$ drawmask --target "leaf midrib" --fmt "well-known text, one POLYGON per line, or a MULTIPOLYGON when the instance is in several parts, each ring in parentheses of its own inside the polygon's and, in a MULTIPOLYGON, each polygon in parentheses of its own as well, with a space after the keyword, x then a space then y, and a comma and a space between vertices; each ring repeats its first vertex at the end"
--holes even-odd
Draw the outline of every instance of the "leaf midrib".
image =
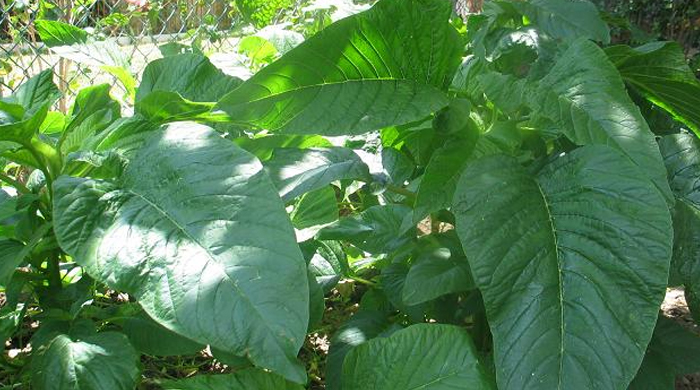
POLYGON ((563 275, 561 259, 559 257, 559 248, 554 219, 551 211, 550 206, 544 191, 539 182, 535 179, 533 181, 539 192, 542 198, 550 226, 554 248, 555 258, 557 268, 558 286, 559 284, 558 292, 560 319, 560 336, 559 365, 558 380, 557 389, 562 389, 564 346, 564 336, 565 332, 564 325, 564 312, 563 289, 563 282, 562 275, 563 275))

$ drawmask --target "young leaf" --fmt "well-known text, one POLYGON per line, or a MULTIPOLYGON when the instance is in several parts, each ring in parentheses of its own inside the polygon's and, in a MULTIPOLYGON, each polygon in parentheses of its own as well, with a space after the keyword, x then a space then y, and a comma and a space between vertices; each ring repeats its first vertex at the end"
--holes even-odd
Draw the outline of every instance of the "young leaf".
POLYGON ((293 224, 296 229, 303 229, 311 227, 330 223, 338 219, 339 213, 335 190, 331 186, 327 186, 320 189, 304 194, 299 200, 290 216, 293 224))
POLYGON ((303 387, 289 382, 277 375, 258 369, 244 369, 233 374, 211 375, 198 375, 190 378, 178 380, 168 380, 160 381, 159 384, 163 390, 251 390, 255 389, 284 390, 303 390, 303 387))
POLYGON ((606 44, 610 42, 610 32, 608 26, 601 18, 595 5, 587 0, 532 0, 525 2, 512 2, 511 4, 522 12, 542 31, 554 38, 571 39, 582 37, 599 41, 606 44))
POLYGON ((261 128, 292 133, 332 135, 359 134, 389 126, 402 124, 421 119, 445 105, 447 101, 441 90, 447 87, 460 60, 460 39, 448 21, 451 11, 450 3, 440 0, 380 0, 371 10, 344 19, 332 25, 288 52, 278 60, 266 67, 221 100, 218 106, 239 122, 261 128))
POLYGON ((617 67, 625 81, 634 89, 638 91, 649 100, 673 115, 675 119, 683 123, 700 136, 700 82, 688 65, 686 58, 680 45, 675 42, 654 42, 635 48, 624 46, 614 46, 606 49, 606 53, 617 67))
POLYGON ((672 265, 672 274, 676 272, 685 287, 686 298, 691 311, 695 318, 700 318, 700 263, 700 240, 696 239, 700 236, 700 189, 697 184, 700 180, 700 140, 692 134, 677 134, 663 137, 659 144, 668 172, 669 181, 676 198, 676 202, 673 216, 674 242, 672 265))
POLYGON ((181 54, 163 58, 150 62, 144 71, 143 76, 136 95, 136 102, 140 101, 154 91, 162 91, 178 93, 182 98, 194 102, 216 102, 224 95, 237 88, 242 80, 227 75, 213 65, 206 57, 195 54, 181 54))
POLYGON ((138 355, 124 335, 114 332, 104 332, 76 340, 64 334, 57 335, 43 348, 39 350, 32 360, 32 383, 35 388, 49 390, 63 390, 67 389, 84 390, 110 389, 119 390, 133 390, 139 375, 138 360, 138 355))
POLYGON ((291 224, 271 182, 256 159, 208 128, 190 123, 179 123, 141 134, 144 139, 136 149, 125 152, 129 161, 121 177, 114 180, 104 180, 61 177, 54 183, 54 215, 55 231, 60 245, 92 276, 116 289, 127 292, 136 297, 149 316, 165 327, 194 341, 214 345, 225 351, 247 356, 256 364, 275 371, 294 381, 304 382, 305 374, 295 357, 303 342, 308 320, 308 293, 306 265, 296 244, 291 224))
POLYGON ((613 148, 595 145, 582 147, 551 162, 534 176, 512 158, 501 155, 483 157, 467 167, 459 183, 453 208, 456 218, 456 227, 477 285, 482 293, 493 338, 497 380, 500 389, 559 389, 624 388, 630 383, 640 364, 654 327, 659 307, 665 292, 671 253, 672 233, 670 213, 664 199, 638 168, 613 148))
POLYGON ((333 148, 319 148, 297 149, 287 148, 275 150, 271 159, 265 162, 265 168, 277 188, 282 199, 287 202, 302 194, 324 187, 334 181, 344 179, 357 179, 365 181, 371 181, 369 169, 356 153, 346 148, 335 147, 333 148))
POLYGON ((364 390, 368 389, 397 390, 429 388, 434 389, 464 389, 485 390, 494 388, 478 358, 473 342, 465 330, 455 326, 432 324, 418 324, 399 331, 386 338, 371 340, 352 349, 345 358, 342 374, 343 390, 364 390))
POLYGON ((44 44, 49 47, 72 45, 78 43, 87 43, 88 35, 86 31, 70 24, 58 21, 40 19, 35 21, 35 26, 38 34, 44 44))
POLYGON ((415 305, 429 301, 446 294, 474 289, 475 287, 467 259, 463 252, 457 236, 453 231, 445 233, 423 237, 419 242, 419 246, 404 283, 402 293, 402 301, 407 305, 415 305))
POLYGON ((480 135, 479 128, 469 116, 469 108, 454 102, 450 107, 436 118, 434 125, 442 131, 448 133, 448 140, 432 154, 418 188, 415 204, 414 221, 417 223, 432 212, 447 208, 451 205, 454 192, 460 175, 475 148, 480 135))
POLYGON ((650 178, 671 205, 673 201, 673 196, 668 185, 662 159, 653 135, 639 111, 627 94, 620 75, 602 50, 595 44, 587 40, 579 39, 574 42, 561 56, 549 73, 541 80, 537 82, 537 89, 528 95, 531 106, 537 115, 541 115, 555 122, 569 139, 578 145, 597 144, 609 145, 619 150, 640 168, 640 172, 650 178))
POLYGON ((397 248, 408 240, 407 232, 404 228, 404 222, 407 218, 411 218, 411 208, 398 204, 389 204, 382 206, 372 206, 358 215, 343 218, 319 231, 316 239, 327 240, 342 240, 347 241, 361 249, 374 254, 387 253, 397 248))

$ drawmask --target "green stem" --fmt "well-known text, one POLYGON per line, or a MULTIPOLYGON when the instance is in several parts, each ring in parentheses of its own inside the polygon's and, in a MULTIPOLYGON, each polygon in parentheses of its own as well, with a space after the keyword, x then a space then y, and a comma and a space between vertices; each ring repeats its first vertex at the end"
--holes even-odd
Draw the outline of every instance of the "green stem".
POLYGON ((376 283, 358 276, 352 275, 349 278, 354 281, 359 283, 374 287, 375 285, 376 287, 376 283))
POLYGON ((3 181, 9 184, 13 187, 19 192, 25 194, 30 192, 30 191, 26 186, 15 179, 4 173, 0 172, 0 181, 3 181))
POLYGON ((62 282, 60 274, 60 259, 58 254, 54 253, 49 257, 47 267, 49 285, 52 290, 56 291, 60 291, 62 288, 62 282))

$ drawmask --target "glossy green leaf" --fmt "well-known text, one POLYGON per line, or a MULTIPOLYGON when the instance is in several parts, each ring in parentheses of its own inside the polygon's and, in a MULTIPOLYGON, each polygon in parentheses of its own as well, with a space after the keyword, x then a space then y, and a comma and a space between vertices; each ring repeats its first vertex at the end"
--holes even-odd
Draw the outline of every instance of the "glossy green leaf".
POLYGON ((608 27, 601 17, 595 5, 587 0, 532 0, 525 2, 513 2, 512 4, 527 16, 531 22, 544 32, 554 38, 569 39, 584 37, 606 43, 610 43, 610 32, 608 27))
POLYGON ((677 134, 663 137, 659 144, 661 152, 664 157, 670 184, 676 198, 676 202, 673 217, 674 243, 671 275, 677 277, 685 286, 685 292, 689 307, 694 317, 700 318, 700 306, 695 297, 700 296, 700 189, 697 184, 700 179, 700 140, 692 134, 677 134))
POLYGON ((202 344, 212 344, 223 350, 248 357, 256 364, 273 370, 294 381, 303 382, 306 375, 295 358, 306 332, 308 317, 308 290, 305 263, 296 244, 291 224, 271 182, 256 159, 207 127, 189 123, 180 123, 140 134, 144 141, 126 143, 135 149, 124 151, 129 161, 121 176, 113 180, 106 180, 60 177, 54 184, 54 215, 55 231, 61 247, 93 277, 134 296, 150 316, 166 328, 202 344))
POLYGON ((628 390, 675 390, 675 379, 677 375, 690 374, 700 370, 700 337, 696 334, 683 328, 676 320, 660 316, 640 370, 628 390))
POLYGON ((432 300, 446 294, 471 290, 475 288, 468 262, 456 235, 452 230, 451 232, 427 236, 421 239, 418 249, 403 285, 402 296, 403 302, 408 305, 415 305, 432 300))
POLYGON ((282 199, 287 202, 303 194, 326 186, 336 180, 349 179, 356 179, 366 181, 370 181, 369 169, 356 153, 346 148, 335 147, 333 148, 316 148, 300 149, 284 148, 275 150, 271 159, 265 162, 265 168, 277 188, 282 199))
POLYGON ((560 57, 548 74, 541 80, 537 82, 537 89, 529 95, 530 104, 537 115, 541 115, 555 122, 569 139, 578 145, 599 144, 611 146, 619 150, 640 168, 640 172, 650 178, 671 205, 673 197, 668 185, 662 159, 653 135, 639 111, 627 94, 621 78, 618 72, 602 50, 592 42, 580 39, 574 42, 560 57))
POLYGON ((439 390, 462 389, 494 389, 480 362, 474 345, 466 330, 450 325, 426 324, 418 324, 399 331, 389 337, 371 340, 352 349, 346 357, 343 365, 342 380, 344 390, 355 390, 378 389, 387 390, 424 389, 439 390))
POLYGON ((342 19, 288 52, 278 60, 266 67, 220 101, 218 106, 238 122, 265 129, 295 133, 332 135, 359 134, 389 126, 411 122, 423 118, 447 104, 447 99, 441 90, 447 87, 459 62, 461 49, 457 33, 448 22, 451 11, 450 3, 439 0, 381 0, 369 11, 342 19))
POLYGON ((667 111, 677 120, 685 124, 698 135, 700 134, 700 82, 688 65, 684 51, 677 42, 654 42, 639 47, 615 46, 606 49, 606 53, 617 67, 625 82, 655 104, 667 111))
POLYGON ((665 294, 673 238, 670 214, 665 200, 637 167, 615 149, 598 145, 582 147, 555 159, 535 174, 528 172, 515 159, 501 155, 483 157, 469 166, 460 180, 453 210, 456 217, 456 228, 470 263, 473 276, 483 296, 494 344, 494 357, 498 384, 500 389, 582 389, 601 388, 624 389, 630 383, 640 364, 654 327, 659 306, 665 294))
POLYGON ((286 381, 280 376, 257 369, 244 369, 233 374, 211 375, 198 375, 191 378, 176 380, 168 380, 160 381, 159 384, 163 390, 254 390, 258 389, 263 390, 302 390, 303 387, 286 381))
POLYGON ((240 85, 241 80, 227 75, 213 65, 206 57, 195 54, 182 54, 163 58, 150 62, 144 71, 136 96, 136 102, 140 101, 154 91, 162 91, 179 93, 184 99, 194 102, 216 102, 225 94, 230 92, 240 85))
POLYGON ((43 43, 49 47, 71 45, 78 43, 87 43, 88 35, 86 31, 70 24, 58 21, 40 19, 35 22, 37 32, 43 43))
POLYGON ((79 339, 72 339, 68 335, 60 334, 54 338, 43 348, 39 350, 32 360, 32 385, 38 389, 51 390, 100 390, 104 389, 123 390, 133 390, 139 375, 138 360, 138 355, 124 335, 114 332, 106 332, 79 339))

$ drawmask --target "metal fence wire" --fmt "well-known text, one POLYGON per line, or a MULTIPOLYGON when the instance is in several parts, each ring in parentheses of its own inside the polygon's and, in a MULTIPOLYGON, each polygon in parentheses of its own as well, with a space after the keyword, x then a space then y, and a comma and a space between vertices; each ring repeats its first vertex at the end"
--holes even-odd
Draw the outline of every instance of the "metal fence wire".
POLYGON ((115 61, 128 68, 134 75, 139 75, 148 62, 161 56, 161 47, 168 43, 175 44, 185 42, 189 45, 195 44, 207 51, 218 52, 233 49, 227 43, 227 35, 235 18, 235 7, 230 1, 216 0, 0 0, 0 96, 6 96, 27 79, 48 68, 54 69, 55 81, 65 95, 57 107, 65 112, 70 102, 80 88, 90 85, 107 82, 126 93, 125 87, 117 81, 117 77, 100 67, 115 61), (97 47, 85 47, 82 53, 67 53, 47 48, 38 37, 35 21, 40 19, 57 20, 85 29, 102 45, 97 47))

